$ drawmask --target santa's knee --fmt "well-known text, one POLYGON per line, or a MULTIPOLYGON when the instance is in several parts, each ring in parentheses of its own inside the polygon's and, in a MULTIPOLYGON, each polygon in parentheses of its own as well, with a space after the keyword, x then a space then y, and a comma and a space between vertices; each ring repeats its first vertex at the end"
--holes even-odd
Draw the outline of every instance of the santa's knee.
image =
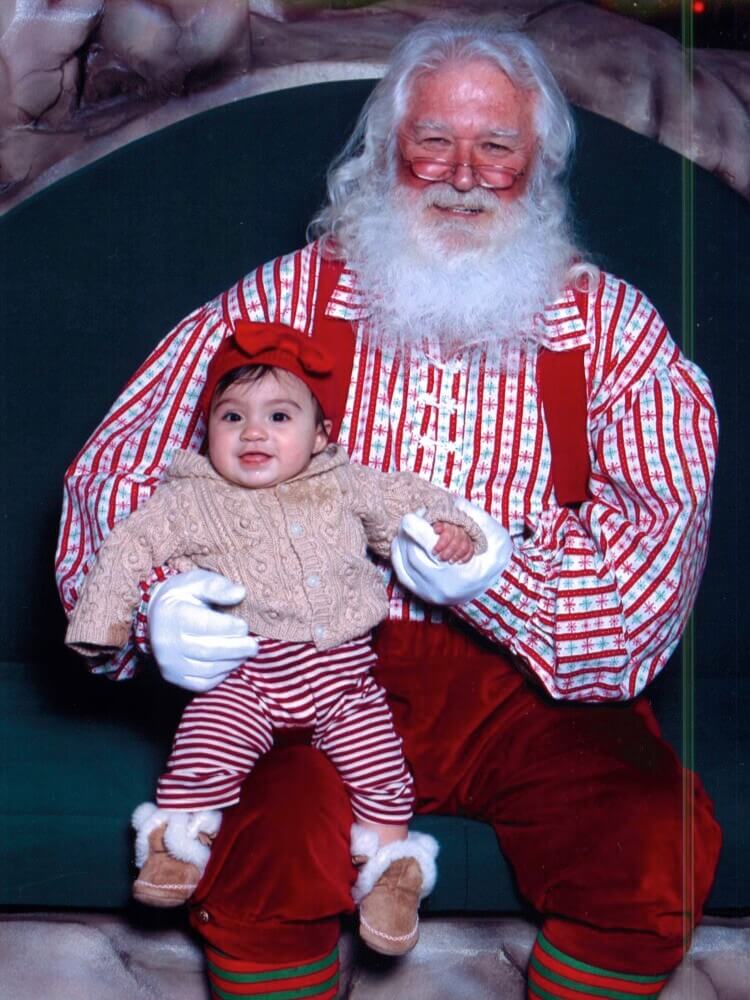
POLYGON ((285 921, 314 919, 352 909, 350 888, 356 874, 351 862, 349 843, 352 814, 347 793, 331 763, 318 751, 303 745, 273 751, 260 760, 243 787, 240 803, 227 810, 204 875, 194 897, 209 912, 231 913, 245 921, 266 921, 281 915, 285 921))
POLYGON ((636 788, 623 789, 611 814, 608 834, 583 855, 586 874, 580 885, 586 887, 573 909, 573 916, 605 934, 638 944, 643 960, 649 953, 651 969, 670 969, 679 962, 689 944, 691 932, 700 918, 714 877, 721 837, 710 802, 699 783, 677 768, 641 777, 636 788))
POLYGON ((300 858, 318 851, 321 840, 341 841, 342 849, 346 849, 352 820, 351 806, 345 787, 330 761, 320 752, 306 745, 300 745, 271 752, 260 760, 244 784, 239 803, 226 812, 224 838, 240 842, 239 849, 244 850, 244 844, 256 854, 272 848, 274 853, 289 858, 300 858))
POLYGON ((713 808, 700 783, 689 774, 680 772, 678 780, 657 781, 648 791, 647 798, 637 813, 637 821, 630 826, 632 842, 630 861, 635 904, 640 907, 641 928, 672 942, 675 948, 682 947, 695 924, 700 918, 712 883, 717 863, 721 839, 720 830, 713 814, 713 808))

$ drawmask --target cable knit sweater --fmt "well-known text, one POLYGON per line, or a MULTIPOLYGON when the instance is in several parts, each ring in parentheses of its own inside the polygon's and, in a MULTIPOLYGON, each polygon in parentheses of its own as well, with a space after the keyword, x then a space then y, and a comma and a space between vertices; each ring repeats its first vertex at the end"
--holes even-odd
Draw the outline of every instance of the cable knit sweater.
POLYGON ((206 456, 180 451, 152 498, 116 526, 104 541, 87 576, 66 635, 66 644, 85 654, 117 649, 126 642, 139 598, 138 584, 157 566, 168 565, 182 572, 197 567, 214 571, 246 586, 246 598, 232 610, 246 621, 253 634, 293 642, 313 642, 321 651, 363 635, 387 616, 388 604, 382 576, 366 555, 366 548, 386 558, 403 514, 425 508, 427 521, 449 521, 465 528, 481 552, 487 544, 483 534, 472 520, 455 508, 452 495, 409 472, 385 474, 350 462, 343 448, 331 444, 297 476, 279 486, 255 490, 238 486, 219 476, 206 456))

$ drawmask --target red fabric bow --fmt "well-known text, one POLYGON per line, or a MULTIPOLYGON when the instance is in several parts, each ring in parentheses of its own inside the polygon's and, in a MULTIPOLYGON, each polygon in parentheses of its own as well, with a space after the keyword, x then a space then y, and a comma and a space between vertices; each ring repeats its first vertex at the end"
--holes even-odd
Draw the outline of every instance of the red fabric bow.
POLYGON ((270 324, 241 321, 236 324, 234 337, 235 345, 248 357, 245 363, 256 364, 277 364, 276 360, 265 360, 280 354, 287 354, 299 363, 306 372, 318 376, 328 374, 333 370, 333 360, 328 352, 318 347, 307 337, 282 324, 270 324))

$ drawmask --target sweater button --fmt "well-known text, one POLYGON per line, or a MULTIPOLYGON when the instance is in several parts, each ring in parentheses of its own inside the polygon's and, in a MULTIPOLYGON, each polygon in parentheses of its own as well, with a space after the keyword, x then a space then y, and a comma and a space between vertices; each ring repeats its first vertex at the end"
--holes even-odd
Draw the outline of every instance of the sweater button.
POLYGON ((289 492, 289 486, 287 483, 283 483, 279 485, 278 490, 280 493, 285 494, 289 492))
POLYGON ((316 625, 313 630, 313 633, 316 639, 321 639, 326 635, 326 630, 324 626, 320 625, 316 625))
POLYGON ((298 537, 304 534, 304 528, 301 524, 297 522, 293 522, 290 526, 290 532, 293 536, 298 537))
POLYGON ((307 577, 306 582, 309 588, 315 588, 319 586, 320 582, 320 578, 317 574, 312 574, 307 577))
POLYGON ((204 909, 199 910, 197 915, 198 919, 201 923, 208 923, 210 920, 210 914, 204 909))

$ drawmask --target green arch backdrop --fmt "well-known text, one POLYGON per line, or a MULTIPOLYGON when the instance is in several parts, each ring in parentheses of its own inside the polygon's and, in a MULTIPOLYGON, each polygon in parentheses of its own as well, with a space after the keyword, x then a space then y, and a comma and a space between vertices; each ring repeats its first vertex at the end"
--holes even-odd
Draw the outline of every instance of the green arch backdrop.
MULTIPOLYGON (((303 243, 305 225, 322 198, 325 166, 343 142, 373 82, 351 81, 277 92, 212 110, 129 145, 34 196, 0 219, 2 350, 2 571, 4 599, 0 611, 0 776, 5 846, 0 872, 0 905, 121 906, 128 897, 128 811, 149 794, 184 697, 151 676, 120 685, 86 676, 81 664, 63 649, 64 620, 53 585, 52 564, 64 469, 143 357, 178 319, 259 263, 303 243)), ((744 601, 745 525, 739 521, 748 484, 741 443, 750 429, 743 399, 747 377, 748 257, 749 205, 710 176, 687 168, 677 155, 604 119, 577 111, 581 140, 570 180, 581 239, 601 264, 643 288, 713 381, 723 427, 711 550, 686 663, 694 662, 695 680, 684 682, 679 652, 652 690, 668 738, 695 759, 725 828, 726 842, 711 906, 731 909, 750 906, 750 827, 740 813, 750 796, 748 777, 750 689, 744 664, 750 645, 744 601)), ((443 841, 442 875, 431 909, 513 910, 519 903, 490 829, 475 823, 440 819, 426 823, 443 841)))

